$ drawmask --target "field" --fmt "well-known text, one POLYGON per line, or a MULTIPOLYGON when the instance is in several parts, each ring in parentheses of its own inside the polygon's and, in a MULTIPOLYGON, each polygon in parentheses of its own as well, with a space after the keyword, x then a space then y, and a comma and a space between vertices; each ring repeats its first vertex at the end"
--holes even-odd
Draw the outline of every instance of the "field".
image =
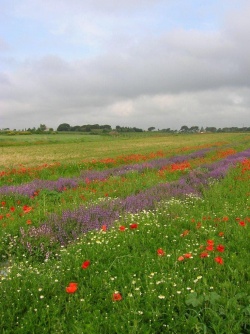
POLYGON ((77 334, 152 334, 169 333, 250 334, 250 274, 249 270, 250 232, 250 136, 246 134, 219 134, 167 135, 156 133, 116 136, 64 135, 0 136, 0 332, 4 334, 54 333, 77 334))

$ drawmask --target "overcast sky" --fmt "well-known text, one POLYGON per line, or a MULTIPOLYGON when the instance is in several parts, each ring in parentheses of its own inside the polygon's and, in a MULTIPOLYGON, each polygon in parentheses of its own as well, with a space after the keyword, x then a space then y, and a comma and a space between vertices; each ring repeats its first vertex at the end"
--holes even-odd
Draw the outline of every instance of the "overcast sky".
POLYGON ((137 127, 145 129, 149 127, 179 129, 182 125, 213 126, 217 127, 250 126, 250 0, 86 0, 0 0, 0 128, 23 129, 44 124, 55 129, 62 123, 68 123, 72 126, 87 124, 105 124, 137 127))

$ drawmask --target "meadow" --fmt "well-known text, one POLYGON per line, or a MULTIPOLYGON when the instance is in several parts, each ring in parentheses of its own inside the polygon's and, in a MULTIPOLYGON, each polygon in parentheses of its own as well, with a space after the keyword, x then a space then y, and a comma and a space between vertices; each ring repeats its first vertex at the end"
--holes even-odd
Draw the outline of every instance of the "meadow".
POLYGON ((36 135, 14 138, 0 135, 0 332, 4 334, 16 333, 115 334, 201 333, 214 334, 250 334, 250 274, 249 270, 250 232, 250 134, 220 134, 166 135, 156 133, 118 136, 50 135, 36 135))

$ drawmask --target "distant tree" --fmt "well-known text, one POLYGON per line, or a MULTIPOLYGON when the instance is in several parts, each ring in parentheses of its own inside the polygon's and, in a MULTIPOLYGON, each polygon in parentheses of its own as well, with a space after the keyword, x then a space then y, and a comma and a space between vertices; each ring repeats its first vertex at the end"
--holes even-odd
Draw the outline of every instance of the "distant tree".
POLYGON ((70 131, 70 127, 71 128, 69 124, 65 123, 63 123, 59 125, 57 129, 57 131, 70 131))
POLYGON ((39 130, 41 131, 45 131, 47 127, 46 126, 45 124, 40 124, 39 130))
MULTIPOLYGON (((205 128, 206 132, 213 132, 213 133, 217 131, 216 127, 207 127, 205 128)), ((223 132, 224 132, 224 131, 223 130, 223 132)))
POLYGON ((197 126, 191 126, 189 130, 191 132, 198 132, 199 131, 199 127, 197 126))
POLYGON ((180 130, 180 132, 188 132, 189 130, 188 126, 184 125, 183 125, 180 130))
POLYGON ((155 130, 155 127, 150 127, 149 126, 148 131, 152 131, 155 130))

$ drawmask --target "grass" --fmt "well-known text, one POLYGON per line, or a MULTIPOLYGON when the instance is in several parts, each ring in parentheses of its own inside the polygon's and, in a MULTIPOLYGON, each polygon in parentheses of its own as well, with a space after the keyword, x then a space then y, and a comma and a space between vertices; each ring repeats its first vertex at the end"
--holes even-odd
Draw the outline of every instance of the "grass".
MULTIPOLYGON (((46 163, 49 164, 57 162, 69 164, 70 162, 76 163, 85 160, 98 159, 110 157, 115 157, 118 155, 126 155, 136 153, 144 154, 162 149, 165 153, 169 150, 191 146, 204 145, 208 143, 215 143, 220 142, 227 143, 238 142, 250 137, 249 135, 236 133, 234 134, 219 134, 175 135, 160 135, 151 133, 150 136, 142 135, 122 135, 118 137, 102 136, 89 136, 69 134, 50 135, 48 138, 57 138, 57 143, 52 143, 48 144, 43 135, 39 135, 25 136, 26 142, 21 141, 22 145, 13 146, 3 145, 0 149, 0 168, 14 168, 21 164, 28 166, 42 164, 46 163), (83 138, 84 141, 74 142, 77 138, 83 138)), ((14 136, 14 141, 23 140, 23 137, 19 139, 14 136)), ((0 136, 0 140, 6 140, 6 136, 0 136)))
MULTIPOLYGON (((79 235, 67 244, 53 243, 51 236, 42 240, 34 236, 30 240, 22 238, 22 232, 41 227, 45 221, 49 221, 51 213, 62 215, 67 210, 76 210, 83 205, 86 209, 104 202, 106 209, 113 200, 121 200, 151 189, 156 185, 181 179, 191 180, 192 170, 205 170, 205 163, 211 165, 216 161, 221 161, 249 147, 249 142, 241 135, 230 142, 229 137, 207 137, 206 145, 212 148, 202 159, 189 159, 190 165, 187 169, 179 164, 180 169, 165 168, 160 170, 148 168, 141 173, 131 172, 125 175, 107 177, 104 182, 95 181, 62 191, 41 191, 33 198, 12 194, 2 196, 0 212, 2 227, 0 236, 2 247, 1 253, 4 266, 0 283, 0 321, 3 334, 18 333, 144 333, 191 333, 246 334, 250 332, 249 241, 250 205, 249 200, 250 168, 249 159, 230 168, 223 178, 210 180, 209 187, 202 187, 200 196, 191 193, 185 196, 165 198, 151 208, 131 213, 123 210, 112 225, 101 220, 98 228, 79 235), (41 253, 41 247, 48 248, 52 253, 46 261, 46 250, 41 253), (29 251, 28 241, 39 253, 29 251), (220 145, 213 146, 220 140, 220 145)), ((163 148, 161 137, 154 150, 152 136, 144 149, 128 146, 128 153, 145 154, 163 148)), ((184 155, 186 160, 192 150, 182 150, 182 139, 171 148, 172 155, 184 155)), ((83 165, 103 172, 112 166, 110 161, 105 163, 98 160, 92 165, 83 165)), ((59 165, 42 176, 50 178, 53 170, 55 180, 59 177, 61 171, 59 165)), ((77 228, 73 221, 67 221, 68 233, 77 228)), ((115 159, 113 163, 118 167, 125 166, 128 162, 115 159)), ((22 177, 11 175, 17 186, 22 183, 22 177)), ((110 151, 118 154, 116 138, 110 151)), ((28 174, 26 181, 30 182, 38 175, 28 174)), ((198 143, 190 140, 189 146, 198 149, 198 143)), ((78 169, 68 166, 73 178, 78 169)), ((47 148, 47 157, 51 154, 51 144, 47 148)), ((160 157, 155 157, 147 161, 153 161, 160 157)), ((9 184, 5 178, 4 184, 9 184)))

